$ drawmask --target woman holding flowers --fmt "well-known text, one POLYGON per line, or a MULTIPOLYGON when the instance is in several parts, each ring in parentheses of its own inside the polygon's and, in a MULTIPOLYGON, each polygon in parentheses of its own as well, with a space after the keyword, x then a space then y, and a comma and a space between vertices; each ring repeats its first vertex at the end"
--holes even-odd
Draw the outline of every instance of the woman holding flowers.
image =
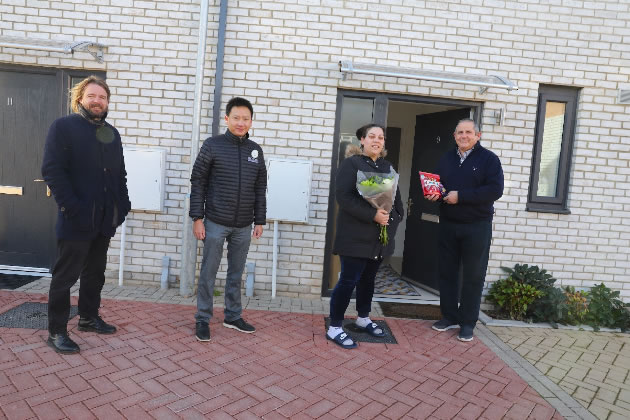
POLYGON ((332 293, 330 304, 330 326, 326 334, 327 339, 346 349, 354 349, 357 345, 342 328, 342 322, 353 292, 356 286, 356 307, 358 315, 355 326, 376 337, 382 337, 386 334, 378 325, 370 320, 369 316, 374 289, 375 276, 383 258, 393 254, 395 231, 403 216, 404 212, 399 190, 396 185, 397 175, 393 170, 391 163, 385 160, 385 128, 377 124, 367 124, 357 130, 356 135, 362 147, 350 146, 346 152, 346 158, 341 164, 336 177, 336 198, 339 208, 333 253, 339 255, 341 263, 341 269, 339 280, 332 293), (358 184, 373 184, 390 185, 389 206, 370 204, 368 197, 358 189, 357 180, 358 176, 365 180, 358 184), (381 226, 385 226, 382 232, 381 226))

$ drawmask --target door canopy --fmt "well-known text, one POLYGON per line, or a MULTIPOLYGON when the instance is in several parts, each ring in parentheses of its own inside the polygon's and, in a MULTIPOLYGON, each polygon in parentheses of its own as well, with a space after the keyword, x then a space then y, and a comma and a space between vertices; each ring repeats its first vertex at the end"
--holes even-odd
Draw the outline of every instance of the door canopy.
POLYGON ((506 89, 509 91, 518 90, 518 86, 508 79, 502 76, 494 75, 483 75, 431 70, 418 69, 390 66, 356 63, 349 61, 339 61, 339 67, 344 81, 348 74, 355 73, 382 76, 424 80, 480 86, 480 93, 483 93, 490 87, 506 89))
POLYGON ((33 38, 24 38, 4 36, 0 36, 0 47, 30 50, 36 50, 72 54, 76 51, 80 51, 87 52, 92 55, 97 62, 104 63, 103 54, 103 50, 106 46, 97 42, 89 41, 78 41, 72 42, 33 38))

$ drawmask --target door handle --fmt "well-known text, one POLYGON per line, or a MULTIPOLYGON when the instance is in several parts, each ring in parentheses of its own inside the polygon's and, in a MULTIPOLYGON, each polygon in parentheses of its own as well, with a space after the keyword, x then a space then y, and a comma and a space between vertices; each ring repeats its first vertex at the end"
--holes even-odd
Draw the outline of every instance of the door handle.
POLYGON ((410 216, 411 214, 411 209, 413 205, 413 201, 411 197, 409 197, 407 203, 407 215, 410 216))
MULTIPOLYGON (((46 192, 47 197, 50 197, 51 195, 51 191, 49 187, 50 186, 46 186, 47 190, 47 194, 46 192)), ((42 179, 34 179, 33 182, 43 182, 46 180, 42 179)))

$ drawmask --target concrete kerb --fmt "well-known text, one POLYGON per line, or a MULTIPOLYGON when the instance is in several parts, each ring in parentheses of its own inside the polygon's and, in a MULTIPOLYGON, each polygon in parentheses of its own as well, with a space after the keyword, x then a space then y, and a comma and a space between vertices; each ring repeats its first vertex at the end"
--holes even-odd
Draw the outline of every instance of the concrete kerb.
MULTIPOLYGON (((507 320, 495 319, 480 311, 479 317, 479 321, 483 324, 490 327, 505 327, 528 328, 537 328, 554 329, 554 326, 548 323, 530 323, 522 321, 512 320, 507 320)), ((624 333, 620 328, 614 329, 602 327, 597 331, 592 327, 587 325, 578 325, 574 326, 570 325, 557 324, 557 329, 564 330, 586 331, 599 332, 609 332, 624 333)))

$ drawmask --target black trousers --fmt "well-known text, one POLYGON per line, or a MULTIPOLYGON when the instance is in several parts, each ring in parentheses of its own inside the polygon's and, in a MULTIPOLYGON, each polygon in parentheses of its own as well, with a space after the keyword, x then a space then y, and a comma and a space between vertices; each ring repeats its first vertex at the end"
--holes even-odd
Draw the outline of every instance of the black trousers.
POLYGON ((340 256, 341 268, 339 279, 332 293, 330 301, 330 325, 334 327, 342 327, 345 312, 349 305, 353 291, 356 286, 356 308, 359 317, 368 317, 371 310, 371 305, 374 292, 375 282, 375 278, 382 260, 373 260, 366 258, 340 256))
POLYGON ((51 334, 66 333, 70 309, 70 290, 80 276, 80 284, 78 310, 81 317, 97 317, 101 300, 101 292, 105 279, 106 256, 110 241, 109 237, 100 235, 94 239, 85 241, 63 240, 58 240, 58 252, 57 259, 52 272, 52 279, 49 292, 48 313, 48 329, 51 334))
POLYGON ((456 223, 440 219, 439 254, 439 272, 440 306, 443 317, 460 324, 474 327, 478 319, 481 298, 485 280, 492 234, 492 221, 482 221, 470 223, 456 223), (460 263, 463 270, 463 280, 460 300, 458 298, 458 279, 460 263))

